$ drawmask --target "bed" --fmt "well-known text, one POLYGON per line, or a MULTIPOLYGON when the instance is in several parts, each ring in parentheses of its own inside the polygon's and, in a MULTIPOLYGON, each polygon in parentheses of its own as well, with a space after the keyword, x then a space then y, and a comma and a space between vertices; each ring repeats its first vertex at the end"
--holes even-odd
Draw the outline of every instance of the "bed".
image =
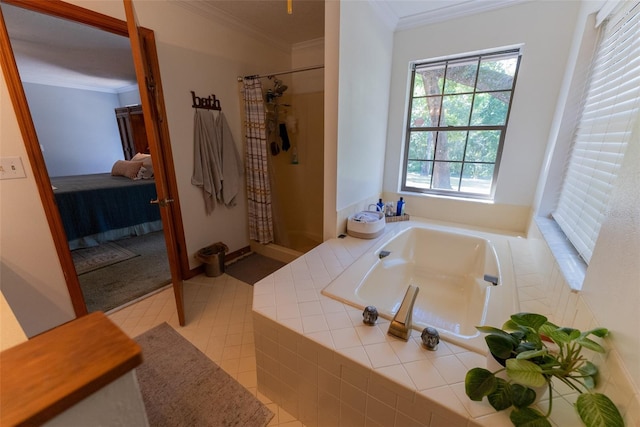
POLYGON ((154 179, 134 180, 121 176, 116 176, 106 173, 51 178, 56 201, 71 250, 98 245, 105 242, 126 237, 141 235, 163 229, 158 206, 149 201, 157 199, 154 179))

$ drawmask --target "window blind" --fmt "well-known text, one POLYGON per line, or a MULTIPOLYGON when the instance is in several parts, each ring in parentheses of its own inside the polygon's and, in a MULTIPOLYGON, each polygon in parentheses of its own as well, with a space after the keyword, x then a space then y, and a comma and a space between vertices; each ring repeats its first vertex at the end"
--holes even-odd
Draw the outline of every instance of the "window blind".
POLYGON ((605 216, 609 200, 634 124, 640 113, 640 2, 622 2, 605 22, 601 39, 595 54, 581 115, 574 134, 572 149, 565 170, 565 175, 556 210, 552 215, 583 259, 589 264, 601 225, 605 216))

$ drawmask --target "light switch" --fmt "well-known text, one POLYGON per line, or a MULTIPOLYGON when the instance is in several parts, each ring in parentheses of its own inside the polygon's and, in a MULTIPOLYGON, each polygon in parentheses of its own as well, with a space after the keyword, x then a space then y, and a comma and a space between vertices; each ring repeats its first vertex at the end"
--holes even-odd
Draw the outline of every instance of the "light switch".
POLYGON ((7 179, 26 178, 25 171, 22 162, 21 157, 0 157, 0 179, 7 179))

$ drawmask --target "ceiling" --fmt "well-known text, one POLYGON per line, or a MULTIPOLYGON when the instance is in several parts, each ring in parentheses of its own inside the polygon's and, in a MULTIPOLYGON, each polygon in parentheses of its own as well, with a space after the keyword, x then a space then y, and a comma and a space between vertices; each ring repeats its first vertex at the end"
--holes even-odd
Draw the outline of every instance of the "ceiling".
POLYGON ((22 81, 81 89, 96 90, 108 92, 123 91, 137 84, 132 58, 129 39, 88 26, 42 14, 2 3, 1 7, 22 81))
MULTIPOLYGON (((2 3, 2 10, 23 81, 113 92, 129 90, 136 84, 134 67, 131 61, 123 61, 117 58, 131 58, 129 39, 68 21, 47 16, 2 3)), ((324 0, 292 0, 293 14, 287 14, 287 0, 172 0, 175 4, 212 19, 234 27, 286 49, 294 45, 324 37, 324 0)), ((400 30, 509 5, 524 0, 368 0, 381 17, 391 29, 400 30)))

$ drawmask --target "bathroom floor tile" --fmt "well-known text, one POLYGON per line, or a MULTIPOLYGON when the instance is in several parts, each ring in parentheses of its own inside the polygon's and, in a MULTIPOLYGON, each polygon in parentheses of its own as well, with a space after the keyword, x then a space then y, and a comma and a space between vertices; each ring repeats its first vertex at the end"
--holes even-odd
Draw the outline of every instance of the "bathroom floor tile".
MULTIPOLYGON (((136 303, 113 312, 108 313, 108 317, 130 336, 134 337, 164 322, 170 325, 202 351, 267 406, 275 415, 268 425, 272 427, 295 426, 304 427, 301 422, 257 391, 256 363, 252 314, 253 287, 230 276, 224 274, 216 278, 197 276, 184 282, 185 310, 188 324, 183 327, 179 327, 172 288, 167 288, 136 303)), ((273 307, 271 315, 275 315, 275 294, 267 292, 256 296, 266 307, 273 307)), ((303 328, 298 316, 299 331, 303 328)), ((322 312, 319 304, 317 312, 322 312)))

